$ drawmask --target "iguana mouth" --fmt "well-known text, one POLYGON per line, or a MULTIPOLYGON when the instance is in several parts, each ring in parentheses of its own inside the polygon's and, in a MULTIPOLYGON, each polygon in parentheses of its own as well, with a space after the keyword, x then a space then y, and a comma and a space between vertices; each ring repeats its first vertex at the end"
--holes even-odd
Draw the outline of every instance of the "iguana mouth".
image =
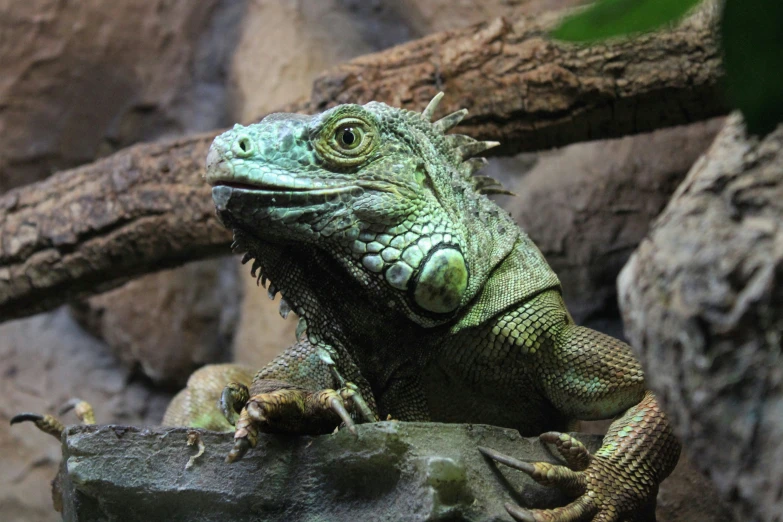
POLYGON ((305 192, 313 190, 317 190, 321 187, 315 188, 308 188, 276 185, 270 184, 254 184, 242 182, 217 180, 219 181, 209 182, 213 187, 222 186, 226 186, 231 188, 249 191, 278 192, 305 192))
POLYGON ((262 186, 233 182, 218 182, 213 185, 212 191, 213 199, 219 211, 231 211, 236 204, 244 208, 251 200, 254 205, 261 207, 287 207, 327 203, 347 194, 358 195, 363 190, 355 185, 346 185, 306 189, 300 188, 293 189, 280 187, 262 186), (235 200, 234 204, 229 202, 235 200))
POLYGON ((296 184, 268 183, 260 182, 239 181, 219 178, 217 179, 208 180, 213 189, 221 187, 225 187, 247 193, 254 193, 260 196, 277 196, 286 195, 290 197, 306 197, 308 198, 322 196, 328 198, 343 193, 358 189, 357 185, 349 184, 313 184, 308 186, 309 180, 303 180, 296 184))

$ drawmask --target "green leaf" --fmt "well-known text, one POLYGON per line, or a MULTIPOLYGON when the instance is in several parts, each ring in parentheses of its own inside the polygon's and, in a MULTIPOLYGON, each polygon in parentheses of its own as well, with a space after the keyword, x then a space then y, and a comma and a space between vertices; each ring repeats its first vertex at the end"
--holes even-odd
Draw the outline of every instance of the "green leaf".
POLYGON ((749 133, 764 135, 773 130, 783 119, 783 3, 779 0, 727 0, 722 14, 721 29, 727 92, 731 105, 741 110, 749 133))
POLYGON ((551 33, 553 38, 574 42, 589 42, 619 36, 650 31, 664 25, 678 20, 702 0, 599 0, 584 11, 568 18, 551 33))

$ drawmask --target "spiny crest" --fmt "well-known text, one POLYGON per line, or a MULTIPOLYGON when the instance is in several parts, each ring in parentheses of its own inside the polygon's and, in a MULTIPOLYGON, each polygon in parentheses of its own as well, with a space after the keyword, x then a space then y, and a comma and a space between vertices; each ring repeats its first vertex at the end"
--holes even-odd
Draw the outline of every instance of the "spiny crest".
MULTIPOLYGON (((254 254, 248 251, 246 246, 243 242, 242 234, 238 232, 234 232, 234 241, 231 246, 235 253, 244 253, 240 261, 244 265, 252 261, 250 274, 256 279, 256 283, 266 288, 268 280, 260 261, 254 257, 254 254)), ((296 314, 300 316, 300 323, 302 322, 304 314, 303 309, 294 305, 285 298, 282 293, 274 284, 270 282, 268 289, 268 297, 273 300, 280 291, 281 297, 279 305, 279 313, 283 319, 286 319, 293 310, 296 314)), ((296 339, 299 340, 299 334, 296 339)))
MULTIPOLYGON (((476 156, 501 144, 495 141, 478 141, 466 135, 456 134, 451 134, 445 136, 450 145, 457 151, 463 161, 460 172, 472 181, 474 190, 481 194, 500 194, 515 195, 503 187, 501 183, 487 176, 472 176, 487 164, 486 158, 476 156)), ((468 113, 467 109, 461 109, 431 123, 436 132, 444 134, 459 124, 468 113)), ((429 103, 422 113, 422 117, 430 123, 445 93, 439 92, 429 103)))

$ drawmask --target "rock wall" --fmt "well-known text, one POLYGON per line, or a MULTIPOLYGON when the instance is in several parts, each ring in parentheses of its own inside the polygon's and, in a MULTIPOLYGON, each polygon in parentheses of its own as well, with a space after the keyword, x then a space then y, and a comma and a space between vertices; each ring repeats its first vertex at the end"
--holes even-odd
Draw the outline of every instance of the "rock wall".
POLYGON ((233 0, 208 0, 197 2, 182 0, 121 0, 108 4, 100 0, 61 2, 50 0, 32 0, 23 2, 6 1, 0 4, 0 59, 4 69, 0 81, 0 191, 49 176, 51 172, 81 164, 135 142, 193 130, 207 130, 226 119, 223 82, 226 54, 231 47, 232 32, 223 30, 235 23, 241 3, 233 0))
POLYGON ((783 446, 783 372, 781 366, 783 320, 783 125, 763 139, 747 136, 740 116, 731 117, 708 152, 693 168, 621 274, 619 281, 622 310, 629 338, 677 432, 698 467, 707 472, 724 498, 730 500, 738 520, 779 521, 783 512, 783 446))

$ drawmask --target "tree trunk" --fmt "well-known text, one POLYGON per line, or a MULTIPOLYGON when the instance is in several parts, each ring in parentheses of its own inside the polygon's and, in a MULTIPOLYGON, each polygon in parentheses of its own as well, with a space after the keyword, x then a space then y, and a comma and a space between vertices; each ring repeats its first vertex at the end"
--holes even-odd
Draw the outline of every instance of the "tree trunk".
POLYGON ((783 445, 783 373, 781 365, 781 338, 783 334, 783 125, 761 141, 747 136, 740 117, 732 116, 706 155, 693 168, 619 277, 620 302, 628 336, 647 372, 649 384, 656 391, 694 463, 707 472, 723 495, 733 502, 738 520, 778 521, 783 508, 783 445))

